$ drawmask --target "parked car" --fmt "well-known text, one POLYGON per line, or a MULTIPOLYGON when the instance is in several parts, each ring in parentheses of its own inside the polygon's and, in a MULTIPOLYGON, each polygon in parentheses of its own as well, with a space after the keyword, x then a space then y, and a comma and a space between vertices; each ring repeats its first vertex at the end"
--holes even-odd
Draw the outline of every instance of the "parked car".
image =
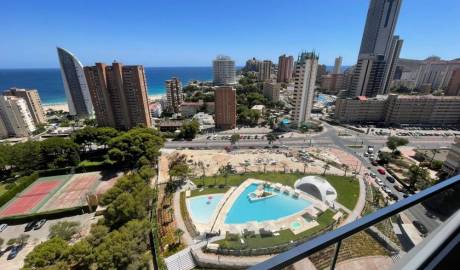
POLYGON ((378 178, 376 178, 376 182, 379 186, 383 186, 384 184, 382 180, 378 178))
POLYGON ((399 200, 398 196, 392 193, 388 194, 389 197, 395 201, 398 201, 399 200))
POLYGON ((47 220, 46 219, 42 219, 40 220, 35 224, 34 229, 34 230, 38 230, 45 224, 47 220))
POLYGON ((370 172, 370 176, 373 178, 377 177, 376 176, 376 174, 372 172, 370 172))
POLYGON ((385 169, 381 167, 376 170, 380 173, 380 174, 385 175, 386 173, 385 169))
POLYGON ((383 186, 383 190, 388 194, 392 194, 392 192, 387 186, 383 186))
POLYGON ((0 233, 4 231, 8 226, 7 224, 0 224, 0 233))
POLYGON ((406 190, 404 188, 398 185, 393 185, 394 188, 399 192, 403 192, 406 190))
POLYGON ((390 183, 394 183, 395 181, 395 179, 391 176, 387 176, 386 178, 390 183))
POLYGON ((11 250, 7 258, 7 260, 11 260, 14 259, 22 248, 22 246, 16 246, 15 244, 11 250))
POLYGON ((378 162, 376 160, 372 160, 371 164, 374 166, 378 166, 378 162))
POLYGON ((416 220, 415 221, 414 219, 413 224, 422 235, 425 236, 428 232, 427 228, 420 222, 416 220))
POLYGON ((33 229, 37 221, 32 221, 28 223, 27 223, 25 227, 25 231, 24 229, 25 232, 29 231, 33 229))

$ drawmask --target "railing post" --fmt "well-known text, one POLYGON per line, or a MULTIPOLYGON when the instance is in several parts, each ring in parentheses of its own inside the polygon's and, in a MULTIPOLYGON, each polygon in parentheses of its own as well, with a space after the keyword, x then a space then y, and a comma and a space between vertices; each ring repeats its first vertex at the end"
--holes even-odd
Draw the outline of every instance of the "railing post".
POLYGON ((333 260, 332 258, 332 262, 331 265, 330 270, 334 270, 335 268, 335 267, 337 260, 339 252, 341 245, 342 240, 339 240, 336 245, 333 260))

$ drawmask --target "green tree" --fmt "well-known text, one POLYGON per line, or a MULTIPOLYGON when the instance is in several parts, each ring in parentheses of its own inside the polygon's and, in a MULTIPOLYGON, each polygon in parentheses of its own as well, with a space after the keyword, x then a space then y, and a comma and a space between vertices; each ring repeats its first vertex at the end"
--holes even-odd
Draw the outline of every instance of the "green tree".
POLYGON ((221 166, 218 170, 219 175, 223 176, 225 180, 225 186, 227 186, 228 177, 232 172, 232 167, 230 163, 226 163, 228 164, 221 166))
POLYGON ((187 177, 188 177, 191 172, 190 168, 187 163, 186 160, 186 156, 184 155, 176 155, 171 158, 169 164, 169 170, 170 180, 173 181, 177 180, 182 181, 187 177))
POLYGON ((403 146, 408 144, 410 142, 405 138, 403 138, 395 136, 390 136, 387 141, 386 144, 389 149, 392 150, 393 155, 398 148, 398 147, 403 146))
POLYGON ((45 140, 40 143, 41 155, 44 162, 48 168, 60 168, 70 166, 76 166, 80 162, 80 158, 78 150, 78 145, 71 140, 60 137, 53 137, 45 140))
POLYGON ((44 268, 48 266, 51 266, 61 260, 65 260, 65 256, 69 247, 66 241, 58 237, 55 237, 51 239, 39 244, 28 254, 24 260, 24 268, 28 269, 29 268, 31 269, 44 268))
POLYGON ((86 239, 90 245, 94 247, 100 245, 103 241, 103 240, 109 233, 109 229, 107 226, 100 224, 94 224, 91 228, 89 236, 86 239))
POLYGON ((9 165, 11 165, 11 156, 12 148, 10 145, 4 144, 0 144, 0 176, 4 174, 6 171, 9 165))
POLYGON ((384 152, 382 151, 378 154, 379 162, 379 163, 383 165, 384 164, 388 164, 392 159, 392 154, 388 152, 384 152))
POLYGON ((232 133, 230 140, 232 145, 233 145, 239 141, 240 139, 240 134, 236 133, 234 133, 233 135, 232 133))
POLYGON ((266 134, 268 135, 266 136, 269 143, 269 144, 273 144, 271 143, 277 140, 277 136, 275 134, 271 133, 268 133, 270 134, 266 134))
POLYGON ((411 165, 409 168, 408 172, 409 176, 409 180, 410 188, 415 191, 416 186, 426 186, 426 182, 430 181, 429 180, 429 173, 426 169, 421 167, 417 165, 411 165))
POLYGON ((61 221, 52 225, 49 230, 49 238, 58 237, 62 239, 67 241, 71 240, 72 236, 73 236, 79 232, 80 228, 80 222, 72 221, 61 221))
POLYGON ((199 124, 197 120, 195 119, 193 120, 184 122, 180 130, 179 137, 187 140, 191 140, 195 138, 196 135, 199 131, 199 124))
POLYGON ((157 158, 160 154, 159 149, 163 146, 164 140, 156 130, 145 128, 133 128, 127 132, 123 133, 116 137, 111 139, 108 143, 110 149, 108 155, 111 160, 121 165, 121 164, 127 167, 131 167, 138 166, 139 159, 144 156, 148 160, 155 163, 157 158))
POLYGON ((88 239, 82 239, 69 247, 65 255, 66 260, 72 269, 91 269, 90 265, 91 266, 95 261, 93 250, 94 247, 86 240, 88 239))
POLYGON ((178 240, 179 245, 181 242, 181 238, 184 233, 184 231, 179 228, 177 228, 174 232, 175 235, 178 240))
POLYGON ((324 172, 323 170, 323 175, 325 175, 328 169, 329 170, 331 167, 329 162, 326 162, 323 166, 324 172))
POLYGON ((19 143, 12 146, 11 153, 10 157, 11 165, 13 165, 15 171, 20 171, 26 173, 26 174, 38 169, 40 169, 42 164, 42 160, 40 151, 40 142, 34 141, 28 141, 23 143, 19 143))

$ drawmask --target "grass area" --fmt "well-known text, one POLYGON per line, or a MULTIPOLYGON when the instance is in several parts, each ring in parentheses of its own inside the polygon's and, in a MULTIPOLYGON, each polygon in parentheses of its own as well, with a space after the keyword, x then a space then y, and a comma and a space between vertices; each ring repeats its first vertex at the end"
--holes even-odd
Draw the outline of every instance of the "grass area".
MULTIPOLYGON (((195 179, 194 182, 197 185, 203 185, 203 180, 206 187, 202 194, 208 194, 210 193, 205 193, 207 189, 211 187, 213 188, 219 185, 225 185, 225 183, 230 186, 238 186, 244 181, 249 178, 254 178, 272 182, 280 183, 284 185, 293 186, 296 180, 306 175, 299 173, 288 173, 286 174, 278 172, 269 172, 265 173, 261 172, 254 172, 252 173, 229 175, 226 180, 223 176, 209 176, 202 179, 195 179)), ((357 202, 359 195, 359 182, 350 177, 331 175, 321 176, 326 178, 329 182, 336 190, 338 194, 337 201, 349 209, 353 209, 357 202)), ((195 196, 192 192, 192 196, 195 196)))
POLYGON ((245 242, 244 246, 241 242, 239 237, 233 238, 227 237, 226 239, 215 242, 219 244, 223 247, 230 249, 254 249, 259 248, 272 247, 278 245, 289 243, 290 241, 294 241, 308 238, 324 229, 335 221, 332 218, 335 213, 328 209, 327 211, 326 211, 318 217, 317 221, 319 225, 296 235, 289 229, 279 231, 280 235, 276 236, 271 236, 261 237, 258 233, 255 236, 243 238, 245 242))
POLYGON ((229 187, 221 187, 223 188, 217 187, 214 187, 210 188, 204 188, 201 192, 200 189, 196 189, 191 191, 191 197, 203 195, 220 193, 224 193, 228 191, 229 187))
MULTIPOLYGON (((338 194, 337 201, 349 209, 353 209, 355 206, 359 196, 359 182, 350 177, 347 177, 335 175, 326 175, 321 177, 323 177, 327 179, 332 186, 336 189, 338 194)), ((269 172, 265 173, 255 173, 235 174, 227 177, 227 185, 234 186, 238 186, 244 181, 249 178, 254 178, 272 182, 280 183, 286 185, 293 186, 296 180, 304 176, 302 173, 286 173, 269 172)), ((202 185, 204 180, 205 187, 212 186, 212 188, 217 185, 224 185, 226 181, 223 176, 208 176, 203 179, 195 179, 194 182, 198 185, 202 185)), ((210 194, 206 192, 206 187, 202 194, 210 194)))
POLYGON ((363 145, 348 145, 346 146, 350 148, 354 148, 358 149, 363 148, 363 145))
POLYGON ((192 237, 195 237, 199 235, 195 228, 187 210, 185 194, 185 192, 181 192, 180 195, 180 209, 181 215, 183 219, 186 226, 187 230, 192 237))
POLYGON ((5 188, 6 184, 4 183, 0 183, 0 196, 7 191, 6 186, 5 188))
POLYGON ((104 161, 96 161, 84 160, 80 162, 78 166, 86 167, 91 166, 98 166, 104 164, 104 161))

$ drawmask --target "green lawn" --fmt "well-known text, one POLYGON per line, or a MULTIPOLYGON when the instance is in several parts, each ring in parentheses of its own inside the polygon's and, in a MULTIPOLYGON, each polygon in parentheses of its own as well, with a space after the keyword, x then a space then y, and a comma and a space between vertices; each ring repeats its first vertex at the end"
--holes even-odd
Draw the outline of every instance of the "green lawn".
POLYGON ((7 191, 5 187, 6 184, 2 183, 0 183, 0 196, 5 192, 7 191))
MULTIPOLYGON (((338 194, 337 201, 349 209, 353 209, 359 197, 359 182, 350 177, 339 176, 331 175, 324 176, 336 190, 338 194)), ((290 173, 286 174, 277 172, 269 172, 265 173, 251 173, 230 175, 227 179, 227 185, 232 186, 238 186, 244 181, 249 178, 255 178, 271 182, 275 182, 291 186, 296 182, 294 181, 306 175, 299 173, 290 173)), ((203 185, 203 180, 206 187, 202 194, 209 194, 214 192, 206 192, 207 189, 211 189, 207 186, 212 186, 212 188, 217 185, 225 185, 225 178, 222 176, 210 176, 202 178, 196 179, 193 182, 198 185, 203 185)), ((192 196, 195 196, 192 192, 192 196)))
POLYGON ((293 240, 305 239, 310 237, 328 226, 333 223, 333 218, 334 213, 329 209, 318 217, 317 221, 319 225, 296 235, 289 229, 280 231, 278 236, 262 237, 258 234, 253 237, 248 237, 244 238, 245 243, 244 247, 239 239, 232 240, 226 239, 215 242, 229 249, 252 249, 259 248, 270 247, 283 244, 288 243, 293 240))
POLYGON ((214 188, 204 188, 201 192, 200 189, 196 189, 191 191, 191 197, 203 195, 220 193, 224 193, 228 191, 229 187, 225 187, 221 188, 217 187, 212 187, 214 188))

